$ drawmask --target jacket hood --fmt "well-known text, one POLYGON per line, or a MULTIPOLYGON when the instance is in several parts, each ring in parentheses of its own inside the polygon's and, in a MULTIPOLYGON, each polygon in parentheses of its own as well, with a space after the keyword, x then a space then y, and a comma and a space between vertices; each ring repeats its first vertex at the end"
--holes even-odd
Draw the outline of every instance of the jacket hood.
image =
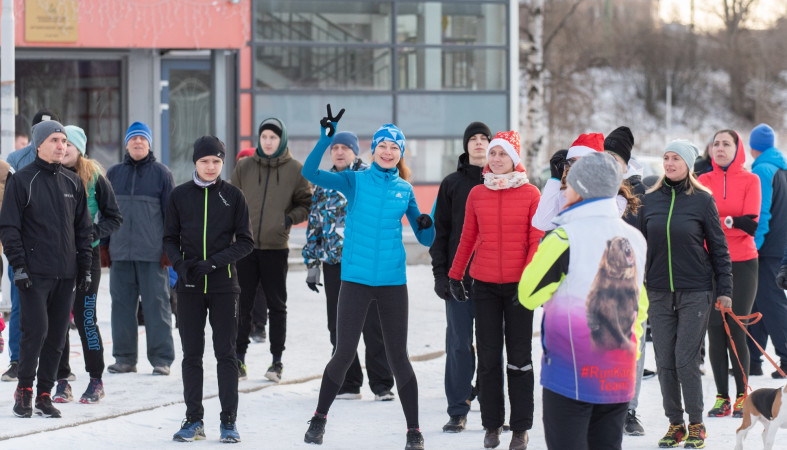
POLYGON ((483 178, 482 170, 483 168, 470 164, 469 159, 469 154, 466 152, 458 156, 457 171, 466 175, 472 177, 479 179, 479 180, 483 178))
POLYGON ((753 162, 752 166, 764 163, 769 163, 774 165, 778 167, 783 170, 787 170, 787 160, 782 153, 777 148, 773 147, 761 153, 761 155, 753 162))
POLYGON ((270 166, 271 168, 275 168, 283 165, 291 160, 292 156, 288 148, 284 148, 282 152, 277 156, 260 156, 261 151, 262 150, 258 150, 252 158, 258 164, 262 166, 270 166))
POLYGON ((260 127, 267 123, 279 124, 278 125, 281 130, 280 144, 277 149, 273 154, 269 156, 265 155, 260 145, 259 140, 259 136, 262 132, 258 132, 258 143, 256 147, 256 154, 261 157, 269 159, 276 158, 282 155, 287 150, 288 144, 288 136, 287 131, 285 126, 281 120, 277 118, 267 118, 260 123, 260 127))
POLYGON ((620 218, 620 213, 617 204, 617 200, 614 198, 597 198, 584 200, 566 209, 553 219, 553 222, 559 227, 569 222, 589 217, 607 217, 620 218))
POLYGON ((737 142, 736 152, 733 159, 727 167, 723 167, 718 165, 715 160, 711 157, 711 160, 713 171, 718 171, 731 173, 745 170, 744 169, 745 157, 745 151, 742 138, 739 133, 735 131, 737 142))

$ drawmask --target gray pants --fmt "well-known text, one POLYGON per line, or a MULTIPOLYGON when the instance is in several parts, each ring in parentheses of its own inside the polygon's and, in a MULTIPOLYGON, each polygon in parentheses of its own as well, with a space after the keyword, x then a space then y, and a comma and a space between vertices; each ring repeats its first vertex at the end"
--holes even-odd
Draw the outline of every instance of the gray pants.
POLYGON ((712 297, 712 291, 658 291, 648 289, 649 305, 649 315, 659 381, 662 393, 664 411, 672 424, 684 423, 681 401, 681 391, 690 423, 701 423, 703 419, 703 404, 701 374, 699 369, 700 359, 700 349, 706 332, 712 297))
POLYGON ((164 365, 170 366, 174 359, 174 348, 172 335, 171 310, 169 299, 169 285, 167 269, 162 268, 159 261, 152 262, 144 261, 112 261, 110 272, 110 292, 112 300, 111 322, 113 343, 113 355, 117 362, 136 365, 138 357, 138 338, 137 310, 140 296, 144 313, 146 334, 148 361, 154 366, 164 365))

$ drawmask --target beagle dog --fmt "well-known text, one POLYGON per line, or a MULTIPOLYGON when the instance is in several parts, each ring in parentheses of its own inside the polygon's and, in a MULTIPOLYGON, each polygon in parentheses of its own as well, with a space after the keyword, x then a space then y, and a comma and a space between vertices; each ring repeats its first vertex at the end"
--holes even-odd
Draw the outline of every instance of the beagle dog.
POLYGON ((747 397, 743 404, 743 418, 741 426, 736 430, 736 443, 735 450, 742 450, 744 440, 749 430, 753 428, 758 421, 764 425, 763 435, 764 450, 773 450, 777 430, 781 428, 787 428, 787 385, 781 388, 772 389, 764 388, 756 390, 747 397))

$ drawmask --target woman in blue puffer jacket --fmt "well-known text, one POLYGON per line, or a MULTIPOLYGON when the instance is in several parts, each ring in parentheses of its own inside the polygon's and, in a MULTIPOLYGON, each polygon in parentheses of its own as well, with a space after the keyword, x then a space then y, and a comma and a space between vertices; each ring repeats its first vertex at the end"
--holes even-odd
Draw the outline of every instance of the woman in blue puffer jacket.
POLYGON ((366 171, 344 171, 334 173, 318 169, 325 150, 329 148, 336 125, 344 110, 334 119, 328 106, 328 117, 322 120, 321 137, 305 162, 302 173, 306 179, 319 186, 340 191, 347 198, 347 211, 342 259, 341 285, 337 315, 337 344, 334 354, 324 370, 317 408, 304 439, 307 443, 322 444, 327 414, 345 378, 346 373, 354 357, 370 303, 376 299, 389 364, 395 378, 408 429, 406 449, 423 449, 423 438, 419 430, 417 381, 407 354, 408 296, 406 281, 406 258, 402 237, 402 216, 406 215, 419 242, 428 247, 434 239, 434 227, 430 216, 419 211, 412 187, 406 180, 410 172, 404 162, 405 136, 394 124, 385 124, 375 132, 372 143, 373 165, 366 171))

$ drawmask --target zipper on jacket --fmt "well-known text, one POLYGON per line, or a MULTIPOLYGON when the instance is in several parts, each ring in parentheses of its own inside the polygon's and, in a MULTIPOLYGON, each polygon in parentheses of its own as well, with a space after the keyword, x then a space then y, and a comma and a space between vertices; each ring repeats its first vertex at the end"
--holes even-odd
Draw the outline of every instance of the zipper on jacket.
POLYGON ((498 192, 498 240, 499 244, 498 259, 499 275, 500 273, 499 283, 503 283, 503 263, 502 258, 503 242, 502 235, 503 237, 502 228, 502 192, 498 192))
POLYGON ((727 173, 725 169, 724 173, 723 182, 723 198, 726 199, 726 181, 727 173))
POLYGON ((260 217, 259 221, 257 239, 257 243, 259 243, 261 239, 261 228, 263 220, 264 207, 266 202, 267 190, 270 177, 270 165, 268 165, 266 175, 266 181, 263 193, 263 197, 261 206, 260 217))
MULTIPOLYGON (((204 188, 205 194, 204 214, 203 231, 203 260, 207 260, 206 247, 206 239, 207 221, 208 199, 208 187, 204 188)), ((207 294, 207 273, 204 277, 204 289, 203 293, 207 294)))
POLYGON ((675 198, 675 189, 671 186, 671 200, 669 212, 667 222, 667 232, 668 258, 668 267, 670 284, 670 288, 671 292, 675 293, 674 287, 672 266, 671 245, 670 226, 673 209, 675 198))

